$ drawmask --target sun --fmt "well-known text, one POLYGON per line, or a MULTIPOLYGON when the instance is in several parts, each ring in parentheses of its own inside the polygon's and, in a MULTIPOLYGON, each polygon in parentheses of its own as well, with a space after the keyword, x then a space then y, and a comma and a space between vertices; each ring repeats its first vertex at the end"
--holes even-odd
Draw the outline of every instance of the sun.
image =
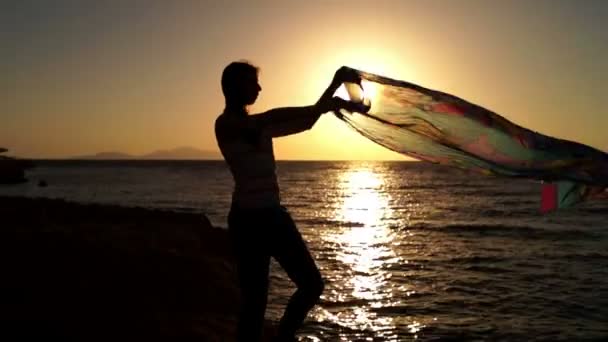
POLYGON ((378 85, 372 82, 366 80, 362 80, 361 86, 351 83, 345 83, 340 86, 337 90, 334 95, 348 101, 351 101, 357 103, 364 103, 369 101, 370 104, 372 104, 377 100, 378 92, 378 85))
POLYGON ((373 102, 378 100, 379 88, 378 90, 379 85, 376 83, 370 82, 366 80, 362 80, 362 84, 361 85, 363 89, 364 97, 368 99, 373 103, 373 102))

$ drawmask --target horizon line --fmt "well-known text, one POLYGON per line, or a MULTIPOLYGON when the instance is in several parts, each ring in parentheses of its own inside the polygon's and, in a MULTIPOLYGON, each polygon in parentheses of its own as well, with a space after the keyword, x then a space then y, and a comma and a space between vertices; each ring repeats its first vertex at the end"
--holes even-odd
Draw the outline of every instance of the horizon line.
MULTIPOLYGON (((224 159, 182 159, 177 158, 173 159, 160 159, 138 158, 108 159, 82 158, 66 158, 62 157, 54 158, 36 158, 14 157, 18 159, 24 159, 34 161, 103 161, 107 162, 111 161, 115 162, 122 161, 176 161, 224 161, 224 159)), ((277 162, 421 162, 420 160, 412 159, 407 159, 402 159, 276 159, 277 162)))

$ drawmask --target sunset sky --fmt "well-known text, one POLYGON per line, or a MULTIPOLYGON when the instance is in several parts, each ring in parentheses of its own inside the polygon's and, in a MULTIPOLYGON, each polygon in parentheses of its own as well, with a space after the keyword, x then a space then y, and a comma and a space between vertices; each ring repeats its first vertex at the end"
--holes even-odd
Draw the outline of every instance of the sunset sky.
MULTIPOLYGON (((490 109, 523 126, 553 136, 574 140, 608 151, 608 114, 605 102, 608 85, 608 1, 597 0, 472 1, 454 0, 430 1, 277 1, 42 1, 5 1, 0 6, 0 146, 10 149, 13 155, 38 158, 56 158, 114 150, 136 154, 187 145, 206 150, 217 150, 212 124, 224 105, 219 82, 223 67, 233 60, 246 59, 261 67, 262 93, 253 108, 254 113, 281 106, 312 105, 342 64, 414 83, 453 94, 490 109)), ((327 115, 309 132, 275 140, 277 159, 397 159, 402 158, 358 136, 333 116, 327 115)))

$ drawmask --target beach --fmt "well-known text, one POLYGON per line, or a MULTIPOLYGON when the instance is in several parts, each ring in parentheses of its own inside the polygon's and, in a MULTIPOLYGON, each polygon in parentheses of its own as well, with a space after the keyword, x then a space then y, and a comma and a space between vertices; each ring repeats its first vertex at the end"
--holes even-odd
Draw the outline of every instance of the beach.
POLYGON ((212 227, 203 214, 189 214, 106 205, 86 205, 53 199, 31 199, 16 197, 0 197, 0 247, 3 273, 1 308, 2 333, 4 341, 55 337, 63 341, 171 340, 226 341, 233 340, 239 298, 233 261, 225 230, 212 227))

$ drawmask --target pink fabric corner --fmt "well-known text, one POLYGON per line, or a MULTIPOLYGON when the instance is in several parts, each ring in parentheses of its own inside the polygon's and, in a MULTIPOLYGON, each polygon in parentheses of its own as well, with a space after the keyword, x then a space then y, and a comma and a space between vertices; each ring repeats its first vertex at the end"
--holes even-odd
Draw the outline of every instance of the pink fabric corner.
POLYGON ((556 184, 546 183, 548 184, 543 184, 541 195, 541 212, 546 213, 557 209, 557 205, 558 189, 556 184))

